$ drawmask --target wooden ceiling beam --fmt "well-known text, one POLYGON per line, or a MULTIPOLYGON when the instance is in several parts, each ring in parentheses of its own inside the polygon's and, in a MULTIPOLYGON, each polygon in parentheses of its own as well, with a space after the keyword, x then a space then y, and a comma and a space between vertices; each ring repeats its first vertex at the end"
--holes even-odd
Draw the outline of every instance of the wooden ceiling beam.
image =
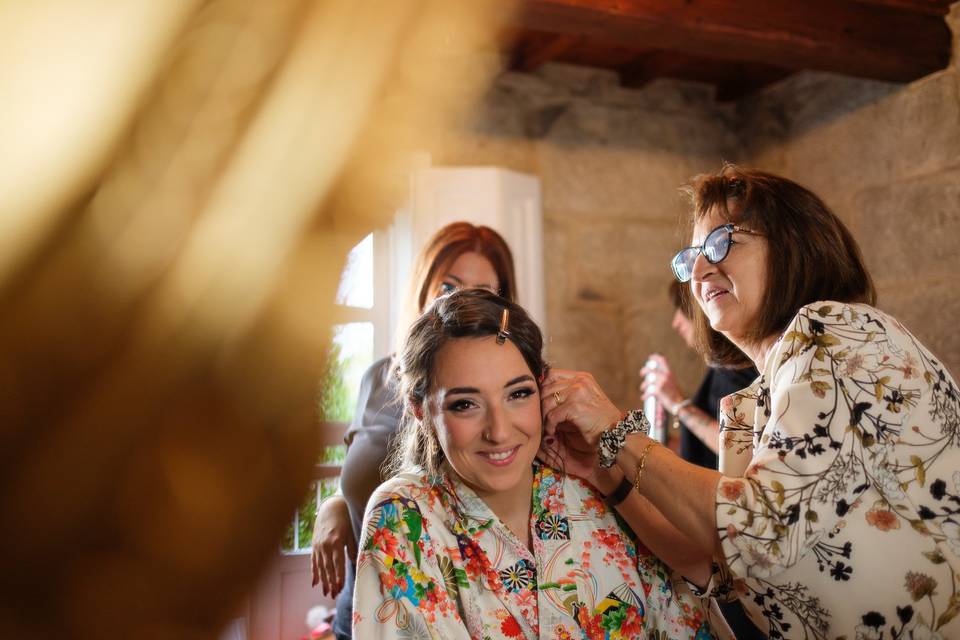
POLYGON ((703 82, 716 85, 716 96, 719 101, 729 101, 738 99, 763 87, 783 79, 792 74, 792 70, 760 63, 732 62, 668 51, 653 51, 641 56, 617 69, 622 86, 630 88, 640 88, 659 77, 665 77, 703 82))
POLYGON ((956 0, 853 0, 863 4, 881 6, 892 7, 916 13, 923 13, 931 15, 944 16, 949 13, 950 5, 956 0))
POLYGON ((794 73, 794 71, 780 68, 769 68, 767 69, 752 69, 747 73, 742 73, 735 76, 729 77, 717 82, 715 96, 718 101, 723 102, 735 101, 747 95, 758 91, 785 78, 794 73))
POLYGON ((686 65, 686 57, 677 55, 672 52, 662 51, 652 51, 617 69, 621 85, 627 88, 641 88, 659 77, 682 77, 686 79, 692 79, 678 74, 686 65))
POLYGON ((517 21, 524 28, 594 39, 621 46, 648 47, 707 57, 775 65, 782 68, 818 70, 890 81, 910 81, 947 67, 951 50, 951 34, 941 16, 909 11, 899 6, 888 6, 897 0, 875 0, 872 4, 863 0, 753 0, 525 0, 517 21))
POLYGON ((557 35, 550 35, 543 38, 532 39, 524 45, 519 46, 514 55, 511 65, 512 69, 525 72, 532 72, 544 64, 558 57, 582 40, 579 36, 568 34, 561 34, 557 35))

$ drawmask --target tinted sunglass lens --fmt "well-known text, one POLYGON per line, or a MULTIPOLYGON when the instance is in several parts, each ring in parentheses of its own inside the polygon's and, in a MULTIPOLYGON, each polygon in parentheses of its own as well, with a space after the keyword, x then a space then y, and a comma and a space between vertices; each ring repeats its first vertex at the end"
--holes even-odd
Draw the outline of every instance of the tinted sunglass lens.
POLYGON ((690 280, 692 276, 693 265, 695 261, 697 253, 696 249, 692 249, 688 248, 683 250, 676 255, 672 262, 672 267, 675 275, 680 282, 686 282, 690 280))
POLYGON ((730 242, 730 235, 728 229, 721 227, 711 232, 705 240, 703 250, 705 255, 710 262, 715 264, 723 260, 726 256, 729 250, 730 242))

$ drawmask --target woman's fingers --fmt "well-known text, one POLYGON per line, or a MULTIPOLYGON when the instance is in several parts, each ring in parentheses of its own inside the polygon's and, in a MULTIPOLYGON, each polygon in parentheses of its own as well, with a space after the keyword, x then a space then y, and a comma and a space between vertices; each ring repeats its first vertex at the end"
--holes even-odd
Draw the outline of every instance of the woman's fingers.
POLYGON ((593 412, 588 413, 575 403, 565 403, 556 407, 544 416, 544 424, 547 431, 554 437, 558 437, 563 429, 579 431, 584 440, 591 446, 595 444, 598 433, 597 425, 604 420, 593 412))
POLYGON ((646 376, 650 374, 669 374, 671 370, 669 365, 665 357, 659 354, 652 354, 639 372, 641 376, 646 376))
MULTIPOLYGON (((550 434, 555 437, 558 425, 565 422, 569 422, 574 415, 575 407, 571 404, 561 405, 556 406, 544 415, 544 424, 550 434)), ((580 424, 575 426, 579 428, 580 424)))
POLYGON ((549 373, 543 382, 545 384, 551 381, 561 380, 575 378, 581 375, 582 372, 572 370, 556 369, 550 369, 549 373))
POLYGON ((323 556, 323 552, 318 555, 318 560, 317 564, 319 575, 319 583, 321 591, 324 595, 328 595, 329 591, 330 581, 328 577, 325 558, 323 556))
POLYGON ((332 591, 332 597, 339 593, 343 587, 345 580, 345 563, 346 559, 344 551, 344 546, 341 544, 337 551, 332 554, 332 563, 334 570, 335 583, 334 583, 332 591))
POLYGON ((318 552, 315 546, 311 554, 311 567, 312 581, 311 586, 316 587, 320 579, 319 560, 318 552))
POLYGON ((593 445, 598 431, 619 419, 621 413, 609 400, 590 373, 559 370, 547 378, 541 388, 541 399, 545 430, 548 435, 554 435, 559 425, 568 422, 582 433, 585 439, 593 445))
POLYGON ((557 468, 559 464, 562 464, 562 457, 560 454, 560 448, 559 441, 555 438, 551 438, 549 443, 545 439, 541 441, 540 454, 543 460, 550 466, 557 468))
POLYGON ((353 538, 349 512, 345 499, 341 496, 330 496, 319 506, 315 522, 312 549, 312 559, 315 585, 318 580, 323 593, 332 597, 337 595, 345 582, 347 556, 344 548, 350 548, 351 557, 355 557, 356 542, 353 538))
POLYGON ((336 590, 337 584, 337 573, 335 567, 334 553, 329 549, 325 549, 323 557, 322 573, 326 575, 326 585, 324 591, 329 597, 333 597, 337 595, 338 591, 336 590))

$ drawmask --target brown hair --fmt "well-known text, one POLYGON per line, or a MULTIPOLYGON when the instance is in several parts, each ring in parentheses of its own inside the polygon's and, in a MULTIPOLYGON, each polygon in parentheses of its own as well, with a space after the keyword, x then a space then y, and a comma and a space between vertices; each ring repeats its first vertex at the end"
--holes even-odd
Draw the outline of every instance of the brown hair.
POLYGON ((467 289, 437 298, 411 326, 398 359, 401 396, 404 402, 404 410, 385 470, 388 477, 402 471, 414 471, 438 478, 444 458, 430 415, 427 398, 433 384, 436 355, 448 341, 458 338, 481 338, 498 334, 504 309, 509 310, 508 339, 517 347, 539 385, 548 368, 542 356, 542 335, 537 325, 519 305, 483 289, 467 289))
MULTIPOLYGON (((692 200, 692 224, 713 212, 722 218, 763 235, 768 243, 766 278, 768 293, 746 339, 758 343, 782 333, 802 306, 820 300, 875 304, 876 292, 856 241, 843 223, 817 195, 792 181, 769 173, 727 165, 719 173, 696 176, 684 189, 692 200)), ((710 364, 717 366, 741 366, 750 362, 743 353, 710 327, 707 318, 698 305, 691 305, 698 347, 710 364)))
POLYGON ((460 221, 446 225, 434 233, 418 255, 412 274, 405 310, 399 324, 397 351, 402 350, 403 339, 409 326, 424 310, 431 298, 431 290, 439 278, 443 277, 456 260, 463 254, 473 252, 483 256, 490 262, 498 277, 500 297, 516 302, 517 295, 515 269, 512 254, 506 242, 501 235, 490 227, 460 221))
POLYGON ((499 296, 514 302, 516 298, 516 281, 511 251, 500 234, 491 228, 464 222, 454 222, 443 227, 432 236, 425 246, 418 259, 414 272, 417 285, 416 304, 418 312, 422 312, 430 298, 431 286, 446 273, 456 260, 465 253, 473 252, 483 256, 490 262, 499 280, 499 296))
POLYGON ((691 318, 689 294, 689 288, 684 285, 674 278, 670 282, 669 289, 669 293, 671 301, 675 310, 681 311, 688 319, 691 318))

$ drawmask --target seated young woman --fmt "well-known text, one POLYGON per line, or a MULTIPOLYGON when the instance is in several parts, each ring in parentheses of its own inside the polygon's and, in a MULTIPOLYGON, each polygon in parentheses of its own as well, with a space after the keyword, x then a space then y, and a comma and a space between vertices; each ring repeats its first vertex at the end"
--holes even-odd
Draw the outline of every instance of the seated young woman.
POLYGON ((541 332, 522 308, 491 293, 476 289, 460 291, 438 299, 412 326, 399 362, 404 411, 394 462, 396 475, 376 489, 368 505, 360 542, 354 603, 354 638, 713 638, 708 610, 666 566, 642 546, 589 484, 539 461, 542 425, 539 385, 545 374, 541 332))

